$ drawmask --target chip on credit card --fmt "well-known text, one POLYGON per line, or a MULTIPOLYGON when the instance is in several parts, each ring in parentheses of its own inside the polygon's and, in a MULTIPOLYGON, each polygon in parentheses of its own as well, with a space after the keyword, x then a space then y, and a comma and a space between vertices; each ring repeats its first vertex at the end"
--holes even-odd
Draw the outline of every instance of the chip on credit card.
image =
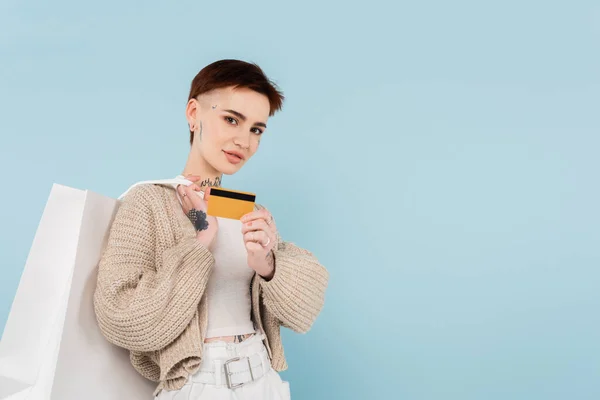
POLYGON ((208 201, 207 214, 212 216, 233 219, 239 219, 254 210, 256 195, 253 193, 239 191, 221 188, 211 188, 208 201))

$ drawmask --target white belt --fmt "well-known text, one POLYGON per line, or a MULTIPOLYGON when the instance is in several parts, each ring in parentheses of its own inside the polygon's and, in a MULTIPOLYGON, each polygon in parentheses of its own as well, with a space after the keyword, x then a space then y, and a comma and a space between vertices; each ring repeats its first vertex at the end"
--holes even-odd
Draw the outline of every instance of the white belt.
POLYGON ((240 356, 225 360, 221 359, 214 359, 211 363, 205 363, 212 367, 206 369, 206 365, 198 372, 193 377, 193 381, 219 386, 224 385, 230 389, 235 389, 260 378, 265 375, 270 370, 271 366, 266 349, 263 348, 260 352, 247 356, 240 356))

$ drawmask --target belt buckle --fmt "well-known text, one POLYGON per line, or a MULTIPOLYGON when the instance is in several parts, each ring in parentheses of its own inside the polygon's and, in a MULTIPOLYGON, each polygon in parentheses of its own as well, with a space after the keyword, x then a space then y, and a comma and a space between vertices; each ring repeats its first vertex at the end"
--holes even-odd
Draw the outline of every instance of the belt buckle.
POLYGON ((226 381, 228 389, 235 389, 243 386, 247 383, 251 382, 255 380, 252 369, 249 357, 235 357, 224 362, 223 366, 224 368, 226 381), (238 384, 232 385, 231 382, 231 376, 233 373, 229 371, 229 364, 236 361, 240 361, 244 358, 246 358, 248 364, 249 370, 251 377, 251 381, 247 382, 243 382, 238 384))

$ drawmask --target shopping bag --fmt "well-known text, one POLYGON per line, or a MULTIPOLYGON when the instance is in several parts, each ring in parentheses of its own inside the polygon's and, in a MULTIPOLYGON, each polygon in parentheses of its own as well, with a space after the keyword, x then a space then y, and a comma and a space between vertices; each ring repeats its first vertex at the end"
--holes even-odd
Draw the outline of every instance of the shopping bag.
MULTIPOLYGON (((107 241, 110 227, 122 198, 131 188, 116 200, 87 190, 81 190, 56 184, 52 188, 33 242, 0 342, 0 400, 64 400, 151 399, 157 383, 149 381, 138 374, 130 363, 128 351, 111 344, 102 336, 96 321, 93 306, 93 294, 95 289, 98 264, 107 241)), ((145 183, 170 184, 191 184, 186 180, 141 181, 131 187, 145 183)))

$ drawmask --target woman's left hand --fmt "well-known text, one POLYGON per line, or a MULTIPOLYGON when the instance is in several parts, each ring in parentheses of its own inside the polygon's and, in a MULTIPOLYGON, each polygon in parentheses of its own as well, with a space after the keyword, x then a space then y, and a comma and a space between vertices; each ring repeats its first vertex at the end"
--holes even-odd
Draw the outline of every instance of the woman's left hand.
POLYGON ((275 268, 274 258, 272 250, 276 244, 277 230, 273 219, 270 213, 267 209, 263 209, 246 214, 241 218, 243 238, 248 255, 247 259, 249 267, 256 271, 259 275, 268 280, 273 277, 275 268))

